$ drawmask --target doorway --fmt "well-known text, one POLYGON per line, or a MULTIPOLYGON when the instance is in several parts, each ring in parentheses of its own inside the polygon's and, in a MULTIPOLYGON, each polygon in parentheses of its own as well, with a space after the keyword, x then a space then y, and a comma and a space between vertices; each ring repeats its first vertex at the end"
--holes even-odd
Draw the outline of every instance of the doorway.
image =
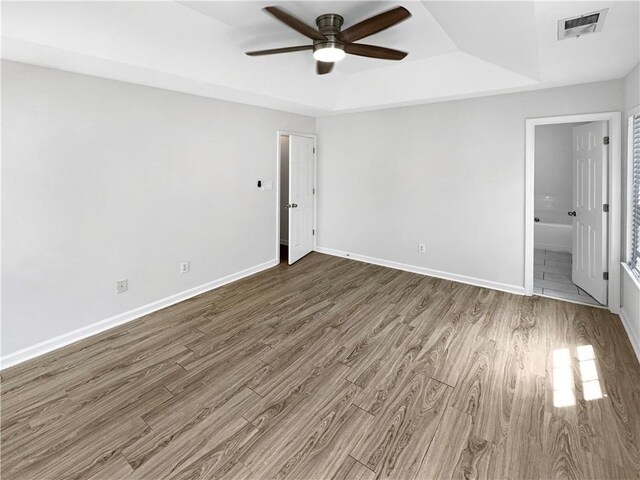
POLYGON ((277 169, 279 177, 278 185, 277 234, 277 257, 280 263, 287 263, 291 265, 315 249, 316 245, 316 139, 315 135, 279 131, 277 147, 277 169))
POLYGON ((621 175, 620 166, 620 113, 606 113, 530 119, 526 122, 525 294, 536 294, 585 304, 606 306, 616 314, 619 310, 620 208, 621 175))
POLYGON ((608 231, 605 215, 600 205, 607 203, 608 152, 603 139, 608 137, 606 122, 539 125, 535 127, 534 268, 534 294, 581 303, 601 306, 607 302, 607 281, 602 277, 606 267, 608 231), (596 161, 591 169, 584 164, 596 161), (598 234, 588 235, 590 231, 598 234), (591 202, 594 208, 590 212, 591 202), (592 250, 593 255, 587 254, 592 250))

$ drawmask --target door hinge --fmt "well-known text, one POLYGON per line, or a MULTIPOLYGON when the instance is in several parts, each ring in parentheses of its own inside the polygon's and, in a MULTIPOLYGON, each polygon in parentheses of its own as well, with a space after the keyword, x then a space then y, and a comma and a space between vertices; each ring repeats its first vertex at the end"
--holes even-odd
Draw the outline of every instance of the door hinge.
POLYGON ((609 272, 603 272, 603 279, 605 280, 609 280, 609 272))
POLYGON ((605 136, 603 140, 604 145, 609 145, 610 141, 610 140, 609 136, 605 136))
POLYGON ((603 204, 603 212, 608 213, 609 211, 609 204, 603 204))
MULTIPOLYGON (((316 151, 315 146, 313 149, 313 152, 315 155, 316 151)), ((608 144, 608 141, 607 142, 608 144)))
POLYGON ((315 229, 312 229, 312 235, 315 235, 315 229))
POLYGON ((313 187, 313 193, 315 196, 316 191, 315 187, 314 189, 313 187))

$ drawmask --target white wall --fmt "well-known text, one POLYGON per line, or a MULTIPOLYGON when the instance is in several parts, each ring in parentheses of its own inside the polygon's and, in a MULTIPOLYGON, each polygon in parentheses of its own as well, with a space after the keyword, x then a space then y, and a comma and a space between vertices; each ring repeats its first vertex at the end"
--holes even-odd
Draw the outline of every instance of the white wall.
MULTIPOLYGON (((622 277, 621 282, 621 317, 624 323, 639 360, 640 360, 640 283, 627 268, 623 268, 621 273, 622 277)), ((637 114, 637 111, 632 111, 640 105, 640 64, 626 76, 623 81, 624 89, 624 101, 625 115, 623 115, 623 128, 624 136, 626 139, 627 125, 627 117, 633 113, 637 114)), ((627 150, 626 145, 623 149, 625 160, 625 165, 623 165, 623 172, 625 180, 623 184, 626 186, 627 169, 625 167, 628 161, 627 156, 627 150)), ((627 253, 626 243, 629 233, 628 229, 625 225, 623 252, 627 253)), ((626 188, 623 197, 627 199, 626 192, 626 188)), ((623 218, 626 218, 626 210, 623 218)))
POLYGON ((637 356, 640 362, 640 282, 635 278, 633 273, 625 266, 622 270, 622 279, 621 290, 622 298, 621 317, 625 326, 626 330, 637 356))
POLYGON ((280 129, 315 133, 314 118, 10 62, 2 62, 2 356, 7 355, 161 299, 275 260, 276 190, 260 191, 256 180, 276 180, 276 131, 280 129), (116 280, 129 279, 129 292, 116 295, 116 280), (179 262, 191 260, 191 273, 179 274, 179 262))
POLYGON ((626 109, 630 109, 640 104, 640 63, 624 78, 624 104, 626 109))
POLYGON ((571 224, 571 218, 565 213, 571 210, 572 202, 572 158, 573 128, 575 124, 559 124, 557 125, 541 125, 536 127, 535 136, 535 183, 534 206, 537 216, 541 217, 541 222, 571 224), (563 215, 558 215, 559 211, 563 215))
POLYGON ((449 277, 521 292, 524 284, 524 190, 525 118, 621 110, 623 93, 620 80, 568 87, 320 118, 318 122, 319 156, 319 192, 318 245, 334 252, 344 252, 403 265, 428 273, 435 271, 449 277), (426 242, 426 254, 418 253, 418 242, 426 242))
POLYGON ((289 201, 289 136, 284 135, 280 137, 281 166, 280 171, 280 238, 281 244, 288 244, 288 221, 289 209, 285 208, 289 201))
MULTIPOLYGON (((87 327, 145 305, 274 260, 276 190, 262 191, 256 187, 256 180, 277 180, 275 131, 289 130, 313 133, 317 124, 313 118, 9 62, 2 62, 2 216, 2 356, 87 327), (129 278, 129 292, 117 296, 114 281, 129 278), (191 260, 191 273, 178 274, 179 261, 191 260)), ((318 245, 339 252, 347 252, 517 291, 523 286, 524 242, 524 118, 618 110, 637 97, 637 78, 625 80, 387 110, 318 118, 319 170, 318 245), (416 252, 419 241, 427 244, 427 254, 416 252)))

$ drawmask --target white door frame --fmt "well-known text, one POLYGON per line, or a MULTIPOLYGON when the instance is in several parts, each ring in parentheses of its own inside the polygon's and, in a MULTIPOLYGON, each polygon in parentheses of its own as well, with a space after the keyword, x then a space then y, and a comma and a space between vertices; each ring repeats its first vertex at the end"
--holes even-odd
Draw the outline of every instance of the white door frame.
POLYGON ((526 295, 533 295, 534 289, 534 199, 535 177, 535 126, 544 125, 584 122, 607 121, 609 125, 610 148, 608 161, 609 165, 608 193, 609 197, 608 238, 608 270, 609 274, 608 297, 608 309, 617 315, 620 311, 620 273, 621 221, 621 147, 622 143, 621 132, 621 112, 604 112, 597 113, 535 118, 526 119, 525 152, 525 244, 524 287, 526 295))
POLYGON ((277 152, 276 159, 277 182, 276 195, 276 241, 275 245, 276 253, 276 259, 279 264, 280 260, 280 201, 281 169, 281 158, 280 137, 293 135, 305 137, 313 139, 314 145, 313 165, 314 179, 313 187, 315 191, 313 203, 313 227, 315 231, 313 238, 313 251, 316 251, 317 229, 317 197, 318 193, 317 186, 317 135, 290 131, 278 130, 276 137, 277 152))

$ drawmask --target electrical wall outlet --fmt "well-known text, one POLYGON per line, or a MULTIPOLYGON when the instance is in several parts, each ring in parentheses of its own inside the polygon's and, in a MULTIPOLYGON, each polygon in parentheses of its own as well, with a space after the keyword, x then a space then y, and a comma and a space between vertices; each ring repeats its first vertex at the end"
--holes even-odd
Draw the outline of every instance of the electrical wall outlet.
POLYGON ((188 261, 184 262, 181 262, 180 265, 180 273, 188 273, 190 269, 190 262, 188 261))
POLYGON ((272 190, 273 188, 273 182, 271 181, 262 181, 262 190, 265 191, 272 190))
POLYGON ((124 280, 117 281, 116 287, 117 291, 118 294, 126 292, 128 289, 128 279, 122 279, 124 280))
POLYGON ((420 243, 418 247, 418 252, 420 253, 424 253, 426 252, 426 248, 425 244, 421 243, 420 243))

